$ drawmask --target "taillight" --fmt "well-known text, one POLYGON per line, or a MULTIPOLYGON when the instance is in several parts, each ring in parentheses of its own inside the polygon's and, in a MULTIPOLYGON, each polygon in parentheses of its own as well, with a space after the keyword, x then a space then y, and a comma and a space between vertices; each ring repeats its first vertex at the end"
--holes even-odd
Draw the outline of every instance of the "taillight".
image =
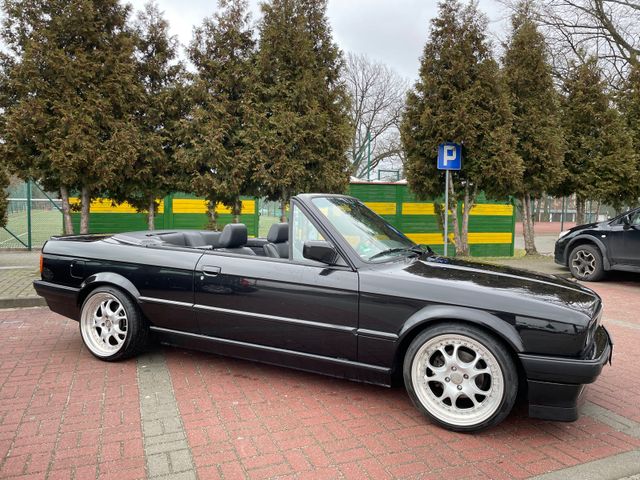
POLYGON ((40 255, 39 266, 40 274, 42 274, 43 270, 43 256, 42 254, 40 255))

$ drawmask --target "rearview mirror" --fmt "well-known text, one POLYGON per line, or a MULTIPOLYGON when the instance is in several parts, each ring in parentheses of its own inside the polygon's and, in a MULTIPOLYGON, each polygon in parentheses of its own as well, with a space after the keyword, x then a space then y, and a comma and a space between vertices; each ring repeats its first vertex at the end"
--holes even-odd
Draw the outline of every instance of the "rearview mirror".
POLYGON ((303 246, 303 256, 304 258, 316 261, 330 265, 336 264, 338 259, 338 254, 334 247, 329 242, 323 241, 306 241, 303 246))

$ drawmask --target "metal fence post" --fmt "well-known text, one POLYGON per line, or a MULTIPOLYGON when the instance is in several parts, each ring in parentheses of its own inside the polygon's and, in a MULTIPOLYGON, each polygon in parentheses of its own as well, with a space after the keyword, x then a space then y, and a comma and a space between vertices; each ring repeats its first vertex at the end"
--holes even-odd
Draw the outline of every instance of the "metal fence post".
POLYGON ((31 180, 29 179, 26 186, 27 208, 27 248, 30 252, 32 249, 32 217, 31 219, 32 211, 31 205, 32 197, 32 189, 31 180))

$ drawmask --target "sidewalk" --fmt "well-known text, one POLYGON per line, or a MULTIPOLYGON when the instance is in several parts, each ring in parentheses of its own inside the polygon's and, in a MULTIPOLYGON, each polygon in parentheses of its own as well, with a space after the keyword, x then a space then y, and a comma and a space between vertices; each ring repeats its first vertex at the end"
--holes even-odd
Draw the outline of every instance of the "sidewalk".
POLYGON ((32 282, 39 278, 39 251, 26 252, 22 251, 2 251, 0 254, 0 309, 5 308, 32 307, 46 305, 44 299, 38 296, 33 288, 32 282))

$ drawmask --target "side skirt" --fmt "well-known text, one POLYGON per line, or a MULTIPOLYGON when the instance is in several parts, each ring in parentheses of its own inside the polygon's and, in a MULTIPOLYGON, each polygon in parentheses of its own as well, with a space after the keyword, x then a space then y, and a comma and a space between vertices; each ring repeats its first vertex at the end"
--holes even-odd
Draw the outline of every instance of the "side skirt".
POLYGON ((191 349, 284 367, 346 379, 388 387, 391 385, 391 370, 387 368, 354 362, 346 359, 332 358, 232 340, 179 331, 151 326, 150 330, 156 335, 163 344, 191 349))

